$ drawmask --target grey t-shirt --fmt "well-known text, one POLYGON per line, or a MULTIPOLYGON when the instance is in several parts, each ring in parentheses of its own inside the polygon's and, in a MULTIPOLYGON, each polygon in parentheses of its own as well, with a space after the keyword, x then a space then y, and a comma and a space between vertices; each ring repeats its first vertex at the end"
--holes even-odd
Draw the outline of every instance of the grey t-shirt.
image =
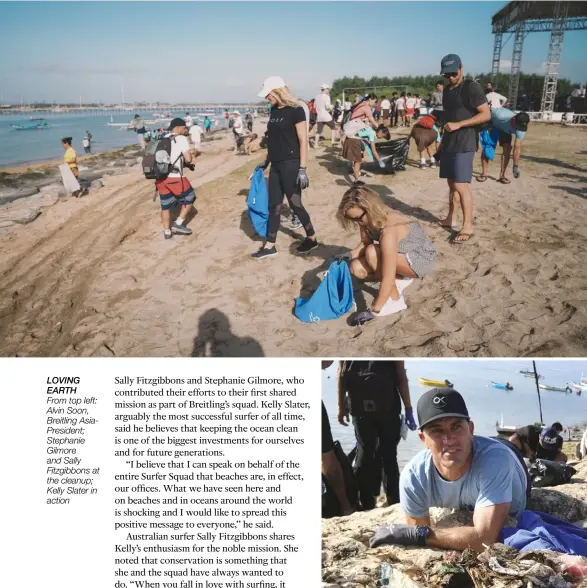
POLYGON ((432 92, 432 97, 430 106, 435 109, 438 110, 443 110, 443 96, 442 92, 432 92))
POLYGON ((474 435, 473 440, 473 461, 467 472, 458 480, 450 482, 442 478, 435 467, 430 450, 425 450, 417 454, 405 467, 400 478, 400 502, 405 513, 414 518, 421 518, 428 516, 430 506, 471 510, 504 503, 510 503, 510 515, 518 519, 526 505, 526 474, 519 460, 510 448, 493 439, 474 435))
MULTIPOLYGON (((462 84, 455 88, 448 86, 443 90, 443 109, 445 113, 444 122, 459 122, 470 118, 477 114, 477 107, 488 102, 480 84, 471 80, 464 80, 462 84)), ((477 142, 476 129, 472 127, 466 127, 452 132, 444 131, 442 142, 442 151, 449 153, 456 153, 475 152, 477 148, 477 142)))

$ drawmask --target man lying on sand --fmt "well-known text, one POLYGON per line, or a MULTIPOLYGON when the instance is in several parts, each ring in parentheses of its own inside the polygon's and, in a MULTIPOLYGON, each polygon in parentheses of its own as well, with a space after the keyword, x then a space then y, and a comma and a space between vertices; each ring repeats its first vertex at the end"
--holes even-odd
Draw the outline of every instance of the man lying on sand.
POLYGON ((400 478, 400 501, 406 517, 406 525, 391 524, 380 527, 371 541, 371 548, 383 544, 416 545, 447 549, 463 550, 469 548, 479 552, 484 550, 483 544, 490 545, 498 541, 501 532, 509 516, 518 518, 526 508, 527 476, 522 462, 513 451, 496 440, 474 435, 474 425, 471 421, 463 398, 456 390, 445 388, 434 388, 423 395, 418 402, 417 409, 420 428, 419 438, 428 448, 415 456, 404 469, 400 478), (428 509, 434 507, 473 509, 473 526, 442 529, 432 529, 428 509))
POLYGON ((421 277, 433 271, 436 253, 434 246, 421 227, 416 223, 410 222, 408 218, 385 205, 377 193, 367 187, 354 185, 344 195, 337 212, 337 219, 346 230, 359 226, 361 241, 350 253, 349 263, 351 274, 360 279, 381 281, 379 291, 370 308, 357 314, 353 321, 353 325, 361 325, 378 317, 398 312, 407 308, 403 296, 403 290, 412 283, 413 279, 421 277))

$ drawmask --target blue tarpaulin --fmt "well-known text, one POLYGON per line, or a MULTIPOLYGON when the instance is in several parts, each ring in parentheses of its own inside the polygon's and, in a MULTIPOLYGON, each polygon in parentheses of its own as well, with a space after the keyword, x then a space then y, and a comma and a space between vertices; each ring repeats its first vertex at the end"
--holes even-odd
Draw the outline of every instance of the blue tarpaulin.
POLYGON ((300 320, 307 323, 338 318, 351 310, 354 300, 353 295, 351 274, 347 263, 335 261, 329 267, 323 280, 310 299, 296 298, 294 312, 295 316, 300 320))
POLYGON ((258 169, 253 173, 247 202, 249 217, 254 228, 258 235, 262 237, 267 237, 268 211, 268 192, 263 169, 258 169))
POLYGON ((502 542, 523 552, 533 550, 547 549, 572 555, 587 556, 587 531, 549 514, 527 510, 523 512, 518 522, 518 528, 503 528, 501 537, 502 542))

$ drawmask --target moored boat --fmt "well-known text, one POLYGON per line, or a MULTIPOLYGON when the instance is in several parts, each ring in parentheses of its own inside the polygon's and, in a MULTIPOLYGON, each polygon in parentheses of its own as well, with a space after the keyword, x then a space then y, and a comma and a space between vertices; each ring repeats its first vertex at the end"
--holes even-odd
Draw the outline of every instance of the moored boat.
POLYGON ((571 392, 571 388, 569 386, 563 387, 552 386, 545 384, 539 384, 539 388, 544 390, 553 391, 567 392, 571 392))
POLYGON ((424 386, 435 387, 447 387, 451 388, 454 386, 449 380, 443 380, 445 381, 422 378, 420 376, 419 380, 420 384, 424 386))

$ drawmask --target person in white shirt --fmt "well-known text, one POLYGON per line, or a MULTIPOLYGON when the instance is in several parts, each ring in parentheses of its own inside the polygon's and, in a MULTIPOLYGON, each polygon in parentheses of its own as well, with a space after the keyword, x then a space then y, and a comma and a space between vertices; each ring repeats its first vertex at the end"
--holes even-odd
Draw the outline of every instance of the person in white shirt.
MULTIPOLYGON (((193 145, 195 150, 195 154, 197 155, 197 152, 200 151, 201 145, 201 136, 204 130, 198 125, 200 124, 195 123, 190 127, 189 132, 191 139, 193 145)), ((186 125, 187 127, 187 120, 186 125)))
POLYGON ((409 93, 408 92, 405 102, 405 122, 406 126, 410 127, 413 115, 414 115, 416 103, 416 98, 409 93))
POLYGON ((185 120, 187 129, 190 129, 193 123, 193 119, 192 118, 188 112, 186 112, 185 120))
POLYGON ((242 139, 244 134, 244 123, 239 111, 235 110, 233 113, 233 124, 232 128, 235 139, 235 150, 238 152, 242 143, 242 139))
POLYGON ((492 109, 504 107, 507 102, 507 97, 504 96, 496 92, 493 88, 492 83, 487 83, 485 92, 487 100, 489 104, 492 109))
POLYGON ((403 91, 400 96, 395 103, 396 107, 396 111, 400 122, 397 124, 400 126, 405 126, 405 119, 406 99, 406 95, 403 91))
POLYGON ((316 97, 314 101, 314 107, 316 108, 317 116, 317 131, 314 146, 317 147, 319 142, 321 133, 325 125, 331 129, 331 144, 334 145, 336 140, 336 132, 335 123, 331 114, 332 106, 329 93, 330 87, 326 84, 321 85, 321 92, 316 97))
POLYGON ((381 106, 382 112, 383 124, 387 126, 389 124, 389 120, 391 109, 391 104, 389 100, 384 96, 382 96, 381 99, 381 106))

